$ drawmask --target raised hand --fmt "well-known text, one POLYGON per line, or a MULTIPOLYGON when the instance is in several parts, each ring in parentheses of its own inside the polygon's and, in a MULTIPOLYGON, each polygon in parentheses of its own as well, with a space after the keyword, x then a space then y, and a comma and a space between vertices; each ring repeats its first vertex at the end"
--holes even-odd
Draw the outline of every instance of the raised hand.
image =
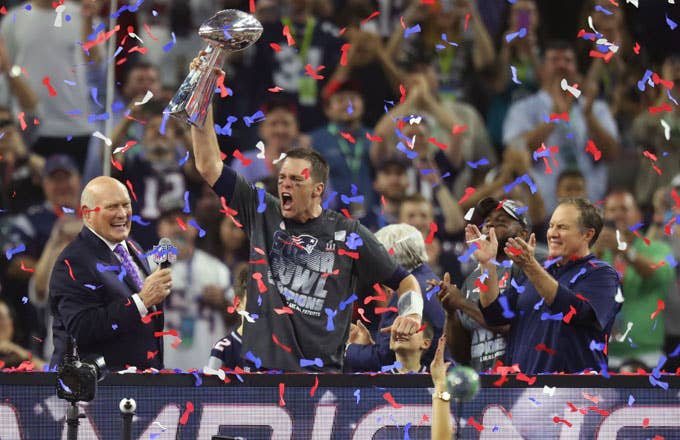
POLYGON ((465 231, 466 241, 469 246, 475 246, 476 248, 473 254, 475 258, 480 264, 487 264, 491 259, 496 257, 498 248, 498 243, 494 227, 490 228, 488 238, 481 233, 477 226, 473 224, 466 225, 465 231))
POLYGON ((504 251, 511 260, 521 268, 525 267, 533 261, 534 259, 536 240, 534 232, 529 237, 528 243, 519 237, 511 238, 508 239, 505 246, 504 251))
POLYGON ((437 297, 447 313, 453 313, 457 310, 461 309, 465 300, 459 288, 455 284, 451 284, 450 279, 450 275, 447 271, 444 275, 442 280, 438 281, 432 280, 427 282, 433 285, 437 285, 441 288, 437 293, 437 297))

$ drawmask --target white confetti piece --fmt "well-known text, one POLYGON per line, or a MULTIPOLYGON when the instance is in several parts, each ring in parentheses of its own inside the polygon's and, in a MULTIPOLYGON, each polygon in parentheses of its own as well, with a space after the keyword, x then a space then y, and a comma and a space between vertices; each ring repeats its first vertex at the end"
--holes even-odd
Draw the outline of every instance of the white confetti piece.
POLYGON ((223 381, 225 380, 226 375, 224 371, 222 370, 216 370, 211 368, 207 366, 206 365, 203 369, 203 375, 204 373, 207 377, 208 376, 212 375, 217 376, 223 381))
POLYGON ((671 128, 669 124, 664 120, 662 119, 660 122, 662 126, 664 129, 664 136, 667 141, 671 140, 670 139, 671 128))
POLYGON ((95 131, 93 134, 93 136, 103 140, 107 146, 111 146, 112 144, 112 143, 111 139, 110 139, 100 132, 99 131, 95 131))
POLYGON ((260 140, 256 145, 256 148, 260 151, 257 155, 256 157, 259 159, 265 159, 265 146, 264 142, 260 140))
POLYGON ((286 156, 286 154, 285 153, 281 153, 281 155, 276 159, 271 162, 275 165, 279 162, 283 160, 286 156))
POLYGON ((623 342, 626 338, 628 334, 631 330, 633 326, 633 322, 629 322, 628 321, 626 330, 623 334, 616 336, 616 340, 619 342, 623 342))
POLYGON ((562 90, 567 91, 573 96, 578 99, 581 95, 581 91, 575 87, 568 84, 567 80, 563 78, 561 82, 561 86, 562 90))
POLYGON ((638 0, 627 0, 627 3, 633 4, 637 9, 639 7, 638 0))
POLYGON ((543 389, 543 394, 546 394, 552 397, 554 396, 556 389, 556 387, 550 387, 546 385, 545 385, 543 389))
POLYGON ((55 8, 56 15, 57 14, 55 18, 54 25, 56 27, 62 27, 63 23, 63 14, 66 8, 64 5, 60 5, 55 8))
POLYGON ((142 100, 134 103, 135 106, 138 106, 146 104, 147 102, 151 100, 154 95, 153 94, 151 91, 147 91, 145 95, 142 100))

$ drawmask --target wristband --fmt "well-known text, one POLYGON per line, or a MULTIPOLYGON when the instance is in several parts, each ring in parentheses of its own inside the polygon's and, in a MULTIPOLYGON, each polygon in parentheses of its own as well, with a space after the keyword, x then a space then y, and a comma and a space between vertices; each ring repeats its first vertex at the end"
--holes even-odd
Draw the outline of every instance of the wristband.
POLYGON ((423 307, 424 306, 423 299, 421 294, 412 290, 409 290, 400 296, 398 300, 398 316, 405 316, 413 314, 416 314, 422 317, 423 307))

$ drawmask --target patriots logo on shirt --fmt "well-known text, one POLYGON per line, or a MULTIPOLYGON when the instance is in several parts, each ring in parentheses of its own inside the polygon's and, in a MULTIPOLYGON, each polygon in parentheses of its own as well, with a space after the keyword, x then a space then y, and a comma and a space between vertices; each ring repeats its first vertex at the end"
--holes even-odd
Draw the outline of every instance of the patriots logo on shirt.
POLYGON ((291 241, 295 246, 305 250, 310 255, 318 243, 318 239, 312 236, 305 234, 297 236, 291 236, 291 241))

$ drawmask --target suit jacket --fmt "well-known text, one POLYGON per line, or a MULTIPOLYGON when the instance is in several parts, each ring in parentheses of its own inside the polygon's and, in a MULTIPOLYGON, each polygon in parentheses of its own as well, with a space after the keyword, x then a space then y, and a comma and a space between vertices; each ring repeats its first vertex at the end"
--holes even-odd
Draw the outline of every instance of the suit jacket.
MULTIPOLYGON (((139 292, 129 274, 121 278, 121 263, 107 245, 85 226, 75 240, 68 245, 59 256, 52 273, 49 288, 50 308, 54 317, 53 327, 54 349, 50 365, 58 365, 66 351, 68 335, 75 337, 81 358, 100 355, 104 356, 108 368, 114 370, 125 369, 128 364, 142 369, 151 367, 159 369, 163 368, 163 346, 162 337, 155 337, 154 332, 163 332, 164 320, 162 313, 143 319, 130 295, 139 292)), ((133 242, 127 241, 130 254, 144 275, 151 273, 147 261, 134 251, 140 247, 133 242)), ((160 303, 156 308, 163 311, 160 303)))

